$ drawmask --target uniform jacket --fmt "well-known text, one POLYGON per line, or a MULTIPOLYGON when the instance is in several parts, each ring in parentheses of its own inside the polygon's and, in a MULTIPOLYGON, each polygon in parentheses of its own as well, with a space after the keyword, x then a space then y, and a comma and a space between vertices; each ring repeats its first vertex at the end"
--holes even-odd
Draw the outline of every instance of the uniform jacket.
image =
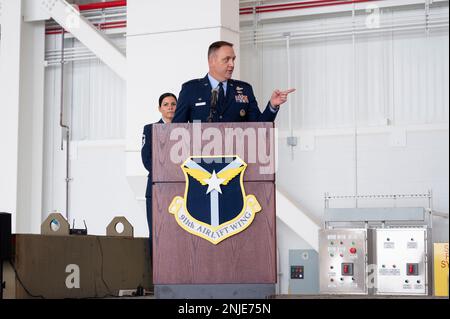
MULTIPOLYGON (((259 108, 251 85, 245 82, 231 79, 227 83, 227 90, 223 107, 218 107, 214 120, 214 122, 271 122, 275 120, 278 111, 271 110, 269 102, 263 114, 259 108)), ((203 122, 207 122, 210 112, 211 93, 212 89, 208 76, 203 77, 205 78, 192 80, 183 84, 179 97, 173 123, 181 123, 192 122, 196 120, 203 122)))
MULTIPOLYGON (((146 192, 146 198, 152 197, 152 126, 153 124, 149 124, 144 127, 141 155, 142 161, 145 167, 149 173, 148 178, 146 192)), ((162 119, 155 124, 164 124, 162 119)))

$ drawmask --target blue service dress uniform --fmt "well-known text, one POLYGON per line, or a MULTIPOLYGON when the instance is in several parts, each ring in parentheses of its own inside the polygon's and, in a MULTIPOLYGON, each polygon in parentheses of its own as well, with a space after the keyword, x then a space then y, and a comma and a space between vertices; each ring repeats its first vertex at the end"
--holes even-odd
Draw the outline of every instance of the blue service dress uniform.
MULTIPOLYGON (((217 111, 212 122, 272 122, 275 120, 278 110, 271 108, 269 102, 264 112, 260 111, 251 85, 245 82, 231 79, 227 81, 227 89, 223 104, 217 106, 217 111)), ((210 112, 210 108, 212 88, 207 74, 205 78, 192 80, 183 84, 179 97, 173 123, 184 123, 196 121, 207 122, 210 112)))
MULTIPOLYGON (((142 161, 145 167, 149 173, 148 176, 146 192, 146 202, 147 220, 149 229, 150 247, 151 257, 152 255, 152 194, 152 126, 153 124, 149 124, 144 127, 141 155, 142 161)), ((164 124, 162 119, 155 124, 164 124)))

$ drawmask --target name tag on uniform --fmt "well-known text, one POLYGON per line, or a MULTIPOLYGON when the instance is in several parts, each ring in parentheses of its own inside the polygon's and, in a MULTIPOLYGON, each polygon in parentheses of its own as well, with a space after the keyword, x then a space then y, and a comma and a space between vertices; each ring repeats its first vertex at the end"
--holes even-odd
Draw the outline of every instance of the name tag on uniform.
POLYGON ((196 103, 195 106, 205 106, 206 104, 206 102, 199 102, 201 103, 196 103))

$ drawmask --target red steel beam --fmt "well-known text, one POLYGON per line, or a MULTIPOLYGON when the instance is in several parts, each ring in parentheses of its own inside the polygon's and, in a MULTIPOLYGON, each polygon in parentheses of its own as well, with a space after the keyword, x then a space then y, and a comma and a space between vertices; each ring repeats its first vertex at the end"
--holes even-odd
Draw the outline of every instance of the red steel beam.
POLYGON ((122 7, 127 6, 127 1, 125 0, 118 0, 116 1, 100 2, 81 5, 78 5, 79 10, 82 11, 95 10, 111 8, 118 7, 122 7))
MULTIPOLYGON (((126 28, 127 24, 127 21, 123 20, 121 21, 115 21, 97 24, 93 24, 101 30, 109 29, 122 28, 126 28)), ((46 35, 62 34, 62 28, 58 27, 53 27, 55 28, 50 28, 46 30, 46 35)))
MULTIPOLYGON (((357 3, 378 1, 380 0, 317 0, 319 1, 297 2, 285 4, 262 6, 255 7, 256 13, 263 13, 292 10, 312 8, 328 6, 340 5, 357 3)), ((240 15, 253 14, 253 7, 240 8, 240 15)))
MULTIPOLYGON (((261 6, 240 8, 240 15, 254 14, 253 13, 254 8, 257 13, 264 13, 311 8, 358 3, 378 1, 381 0, 318 0, 314 1, 310 1, 286 3, 282 4, 261 6)), ((118 0, 114 1, 102 2, 80 5, 78 7, 80 11, 99 10, 108 8, 121 7, 127 6, 127 0, 118 0)), ((112 22, 96 25, 102 29, 122 28, 126 27, 126 21, 120 21, 116 22, 112 22)), ((59 34, 63 31, 60 29, 48 29, 46 34, 59 34)))

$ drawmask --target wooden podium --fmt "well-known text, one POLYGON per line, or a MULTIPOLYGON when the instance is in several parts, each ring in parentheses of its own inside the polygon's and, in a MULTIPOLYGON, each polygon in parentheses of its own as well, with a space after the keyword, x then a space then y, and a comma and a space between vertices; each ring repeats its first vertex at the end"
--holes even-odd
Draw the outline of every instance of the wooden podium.
POLYGON ((153 278, 156 298, 194 299, 199 298, 264 298, 275 294, 275 286, 277 279, 276 252, 275 176, 274 169, 275 151, 274 123, 221 123, 207 124, 153 124, 153 159, 153 278), (222 156, 227 155, 237 155, 247 163, 244 178, 245 193, 254 195, 262 210, 256 214, 250 226, 241 232, 216 244, 188 232, 178 224, 173 214, 169 213, 169 207, 174 197, 185 195, 186 179, 181 166, 188 157, 202 155, 222 156), (206 153, 211 148, 211 134, 221 133, 221 150, 216 148, 212 154, 206 153), (188 153, 180 152, 180 146, 184 146, 188 153), (178 157, 178 162, 174 162, 174 157, 178 157), (230 138, 231 131, 234 136, 230 138), (273 166, 270 170, 269 163, 273 166))

